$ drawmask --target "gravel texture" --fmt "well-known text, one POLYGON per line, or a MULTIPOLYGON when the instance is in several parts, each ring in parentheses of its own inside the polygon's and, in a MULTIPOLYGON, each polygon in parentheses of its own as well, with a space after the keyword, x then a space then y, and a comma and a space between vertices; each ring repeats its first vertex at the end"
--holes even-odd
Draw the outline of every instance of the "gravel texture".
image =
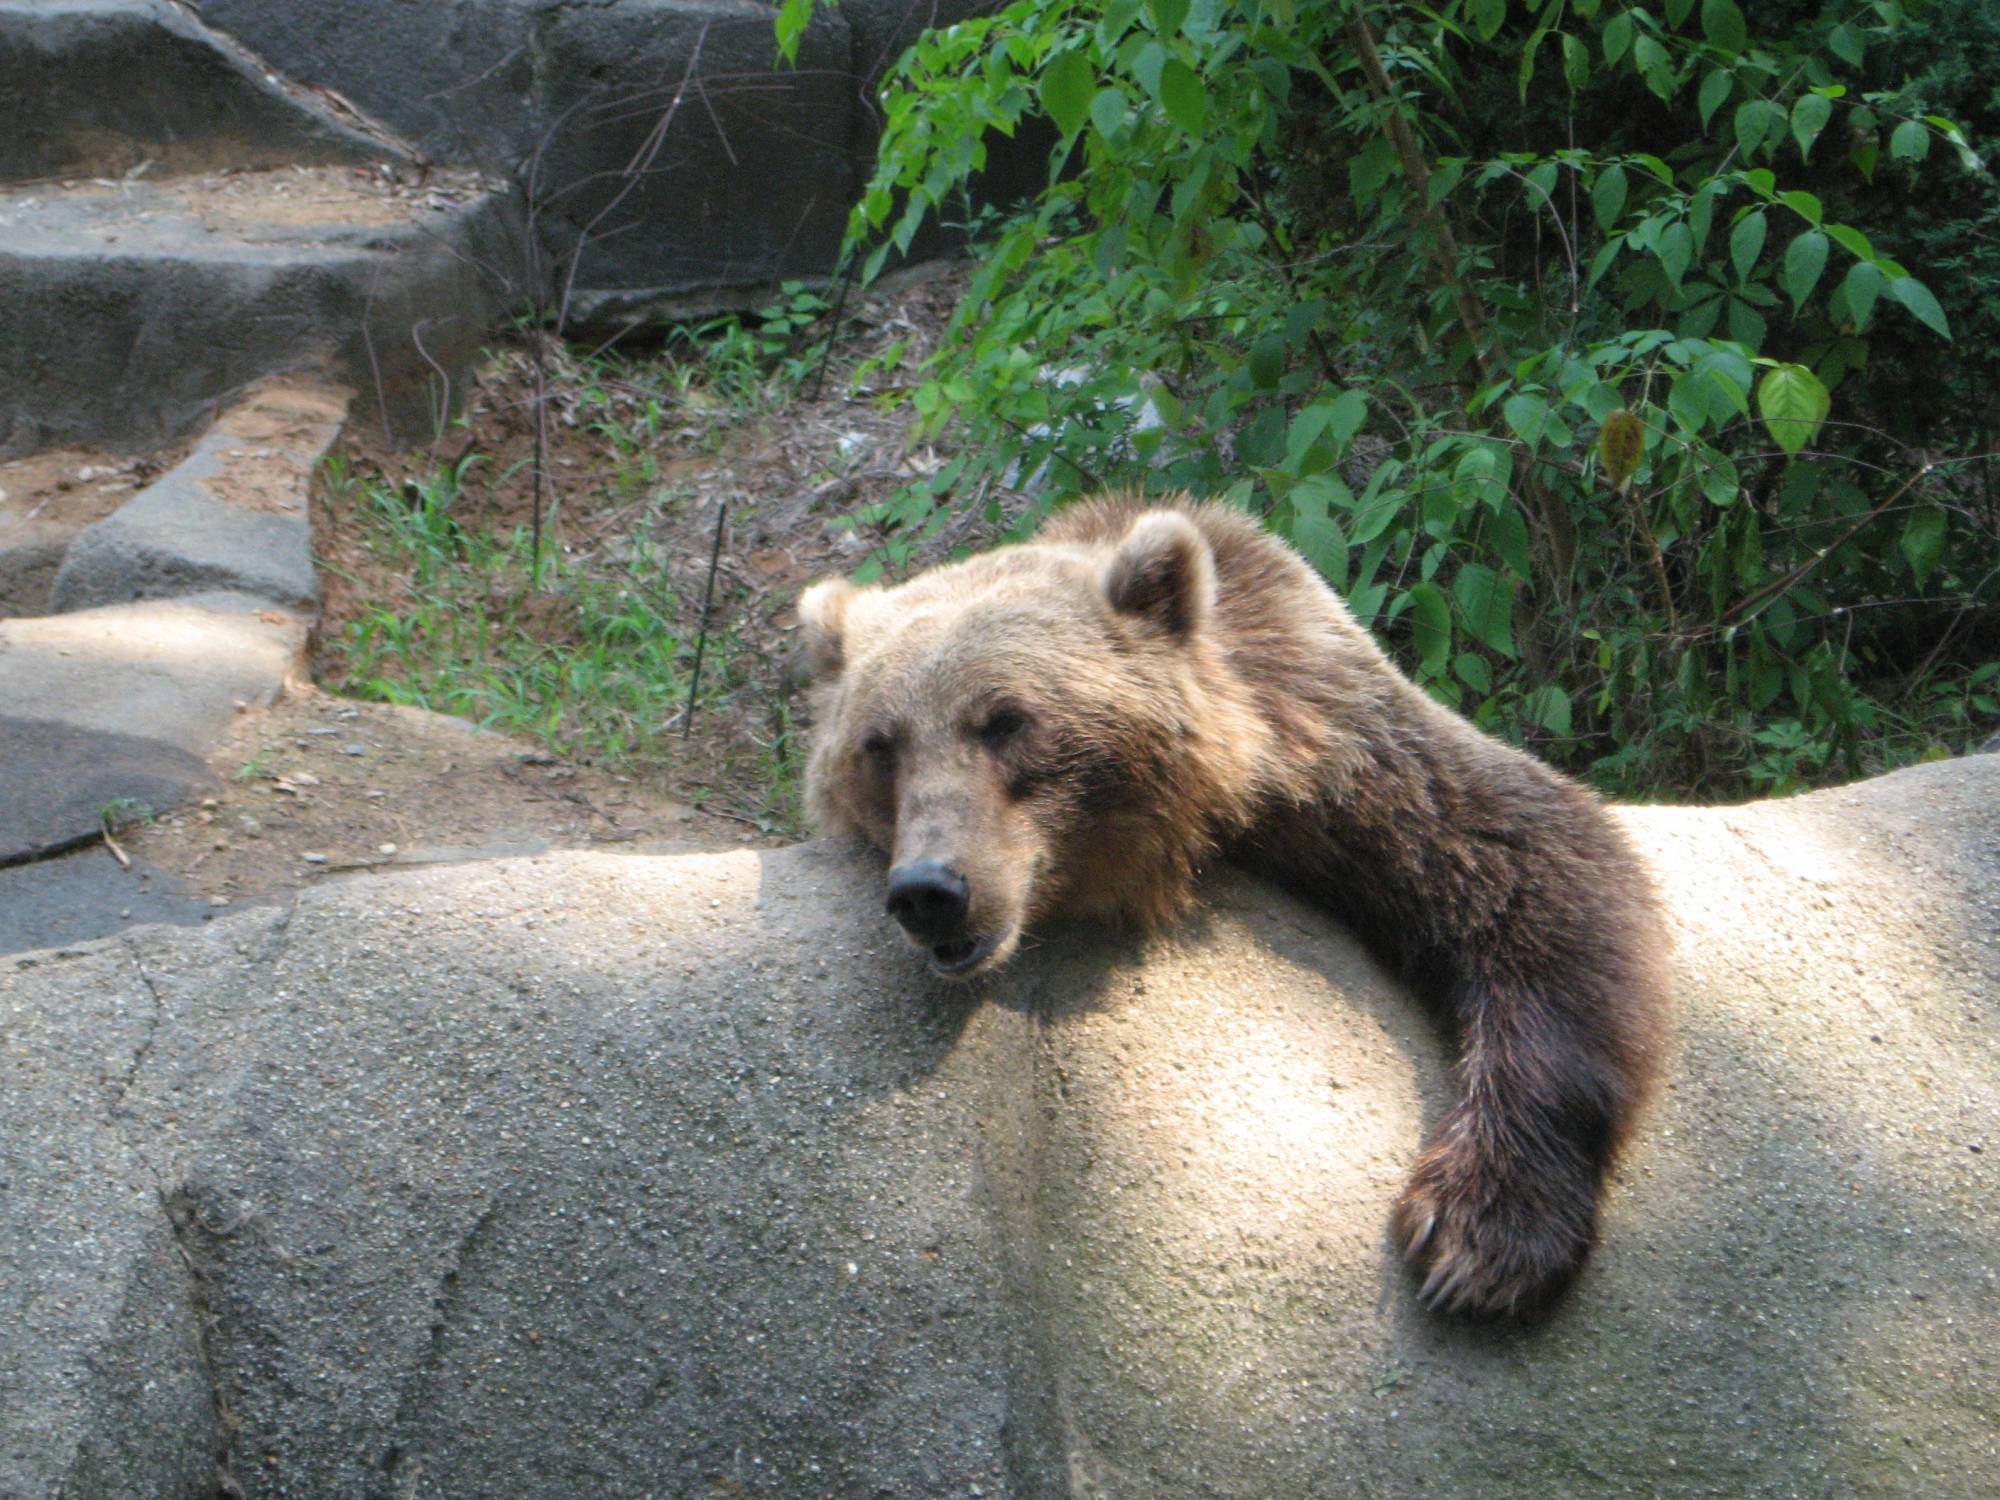
POLYGON ((997 978, 962 990, 936 988, 878 915, 879 861, 836 845, 683 857, 572 853, 345 880, 272 911, 187 930, 149 929, 70 955, 0 961, 0 1234, 31 1249, 0 1264, 0 1307, 60 1295, 93 1315, 8 1319, 0 1340, 0 1494, 183 1494, 194 1440, 251 1496, 781 1495, 786 1496, 1968 1496, 2000 1490, 2000 1046, 2000 759, 1975 756, 1785 803, 1627 815, 1660 871, 1678 931, 1682 1039, 1660 1100, 1613 1187, 1593 1268, 1556 1318, 1532 1331, 1462 1328, 1419 1313, 1385 1234, 1389 1200, 1446 1092, 1444 1044, 1348 939, 1315 914, 1225 873, 1197 921, 1159 940, 1058 930, 997 978), (190 1278, 134 1329, 152 1247, 175 1248, 190 1278), (106 1431, 152 1483, 116 1488, 82 1462, 106 1431), (142 1335, 168 1386, 120 1382, 142 1335))

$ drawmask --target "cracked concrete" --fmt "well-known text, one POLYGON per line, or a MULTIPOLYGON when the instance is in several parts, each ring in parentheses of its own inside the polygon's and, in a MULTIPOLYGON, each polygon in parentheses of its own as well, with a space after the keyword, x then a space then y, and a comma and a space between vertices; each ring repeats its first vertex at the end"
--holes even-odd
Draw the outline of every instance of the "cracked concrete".
POLYGON ((211 1350, 217 1322, 207 1279, 194 1234, 198 1212, 191 1195, 184 1186, 171 1191, 159 1189, 158 1202, 168 1224, 186 1276, 185 1295, 191 1318, 197 1359, 207 1389, 214 1441, 212 1492, 204 1491, 203 1500, 240 1500, 246 1493, 234 1470, 234 1453, 240 1427, 229 1406, 211 1350))
POLYGON ((44 956, 31 970, 50 1009, 29 1008, 0 980, 0 1242, 7 1246, 0 1288, 0 1494, 76 1498, 207 1494, 212 1440, 208 1386, 197 1351, 195 1322, 145 1150, 150 1142, 123 1111, 127 1068, 147 1047, 156 1005, 121 952, 101 949, 76 957, 44 956))
POLYGON ((121 1116, 124 1101, 140 1071, 166 1018, 165 1001, 135 951, 132 955, 132 965, 152 1003, 152 1011, 144 1031, 133 1051, 131 1059, 117 1085, 108 1113, 114 1122, 121 1116))

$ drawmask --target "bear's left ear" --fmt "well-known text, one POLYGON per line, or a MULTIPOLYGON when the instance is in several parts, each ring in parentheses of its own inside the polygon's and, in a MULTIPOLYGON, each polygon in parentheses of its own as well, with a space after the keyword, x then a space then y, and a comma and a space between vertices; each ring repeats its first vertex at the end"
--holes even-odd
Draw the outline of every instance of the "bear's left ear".
POLYGON ((1191 519, 1178 511, 1164 510, 1142 513, 1124 537, 1102 575, 1104 591, 1114 610, 1141 617, 1177 638, 1185 637, 1204 625, 1214 603, 1217 585, 1213 557, 1207 541, 1191 519))
POLYGON ((844 579, 827 579, 813 585, 801 596, 798 607, 803 633, 802 652, 795 668, 796 674, 805 681, 820 681, 838 674, 844 663, 844 642, 847 607, 858 591, 844 579))

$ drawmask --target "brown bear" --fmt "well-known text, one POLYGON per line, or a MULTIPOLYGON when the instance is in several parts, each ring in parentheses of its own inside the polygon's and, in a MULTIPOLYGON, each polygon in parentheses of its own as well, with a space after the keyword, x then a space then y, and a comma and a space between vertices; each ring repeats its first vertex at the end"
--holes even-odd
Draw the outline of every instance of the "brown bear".
POLYGON ((1030 542, 929 571, 898 587, 857 589, 837 579, 812 586, 799 606, 817 724, 805 782, 810 813, 825 832, 860 832, 890 855, 887 908, 940 974, 966 977, 1005 962, 1029 927, 1060 912, 1161 923, 1186 908, 1199 870, 1216 856, 1242 861, 1336 915, 1441 1014, 1458 1040, 1457 1100, 1428 1141, 1395 1210, 1395 1231, 1432 1308, 1527 1317, 1544 1311, 1576 1276, 1592 1244, 1600 1185, 1648 1090, 1666 1021, 1665 932, 1647 872, 1594 794, 1472 726, 1408 681, 1299 555, 1241 513, 1218 505, 1105 499, 1058 512, 1030 542))

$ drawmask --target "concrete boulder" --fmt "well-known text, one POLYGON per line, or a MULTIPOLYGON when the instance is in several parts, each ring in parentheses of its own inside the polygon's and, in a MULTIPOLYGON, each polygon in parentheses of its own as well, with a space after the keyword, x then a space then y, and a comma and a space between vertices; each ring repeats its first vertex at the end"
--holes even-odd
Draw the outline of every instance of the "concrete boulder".
POLYGON ((1423 1316, 1387 1241, 1387 1210, 1424 1128, 1445 1102, 1447 1049, 1395 986, 1327 920, 1237 876, 1218 875, 1199 919, 1158 940, 1062 930, 976 988, 933 986, 878 915, 879 862, 838 846, 700 856, 566 854, 336 883, 295 908, 0 965, 0 1236, 29 1250, 0 1264, 0 1494, 186 1495, 190 1432, 249 1496, 726 1495, 1248 1496, 1983 1495, 2000 1490, 2000 1042, 2000 759, 1975 756, 1801 799, 1735 810, 1630 812, 1667 890, 1680 946, 1680 1044, 1661 1099, 1613 1187, 1594 1265, 1559 1315, 1535 1330, 1470 1329, 1423 1316), (128 1287, 164 1296, 175 1256, 187 1271, 178 1314, 135 1326, 128 1287), (159 1381, 119 1378, 141 1356, 159 1381))
MULTIPOLYGON (((617 331, 631 324, 759 305, 779 278, 832 276, 849 208, 872 171, 882 112, 874 94, 884 74, 918 34, 997 7, 997 0, 859 0, 819 7, 792 63, 779 58, 773 32, 776 7, 730 0, 462 0, 203 0, 200 14, 292 80, 333 91, 437 159, 517 175, 554 283, 545 289, 569 328, 617 331)), ((988 168, 976 181, 979 200, 1006 204, 1045 181, 1053 137, 1030 125, 1021 138, 990 137, 988 168)), ((957 232, 930 226, 914 248, 920 256, 957 244, 957 232)))

